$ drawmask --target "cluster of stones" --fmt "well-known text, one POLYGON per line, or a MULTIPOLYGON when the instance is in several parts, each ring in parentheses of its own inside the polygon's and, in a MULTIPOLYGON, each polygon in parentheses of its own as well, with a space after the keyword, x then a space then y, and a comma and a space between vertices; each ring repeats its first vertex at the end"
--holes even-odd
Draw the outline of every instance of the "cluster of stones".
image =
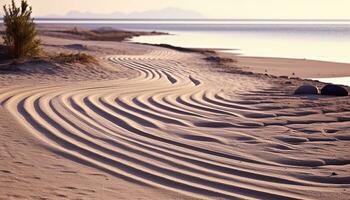
POLYGON ((311 85, 305 85, 301 86, 295 90, 294 94, 297 95, 319 95, 338 96, 348 96, 349 94, 347 90, 343 87, 339 85, 329 84, 325 86, 320 90, 315 86, 311 85))

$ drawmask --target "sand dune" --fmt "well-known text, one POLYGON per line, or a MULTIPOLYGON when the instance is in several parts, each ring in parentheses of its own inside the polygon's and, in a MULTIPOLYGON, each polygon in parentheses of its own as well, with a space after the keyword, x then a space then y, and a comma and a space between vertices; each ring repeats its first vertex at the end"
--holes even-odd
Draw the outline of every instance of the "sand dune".
POLYGON ((209 199, 325 199, 331 197, 348 198, 350 182, 349 172, 350 158, 346 149, 349 141, 350 117, 350 109, 344 109, 340 112, 336 106, 325 107, 330 99, 301 100, 297 97, 285 95, 285 91, 275 86, 265 79, 208 70, 205 66, 189 67, 189 60, 198 59, 193 55, 159 48, 143 55, 107 56, 106 62, 126 68, 137 73, 137 77, 127 77, 113 80, 91 81, 84 81, 74 84, 56 83, 34 86, 14 86, 1 89, 0 102, 28 131, 61 156, 120 178, 134 182, 183 194, 194 198, 209 199), (337 111, 324 111, 333 108, 337 111), (338 175, 331 176, 336 171, 338 175))

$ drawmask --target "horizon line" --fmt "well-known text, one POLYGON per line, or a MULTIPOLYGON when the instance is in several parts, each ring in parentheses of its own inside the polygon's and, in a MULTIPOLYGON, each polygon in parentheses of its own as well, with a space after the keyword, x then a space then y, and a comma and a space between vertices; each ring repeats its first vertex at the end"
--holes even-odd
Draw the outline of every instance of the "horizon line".
MULTIPOLYGON (((156 21, 154 20, 161 21, 176 21, 180 20, 187 21, 350 21, 350 19, 332 19, 312 18, 308 19, 294 18, 279 18, 281 19, 273 18, 260 19, 254 18, 79 18, 53 17, 55 18, 47 17, 33 17, 34 20, 76 20, 87 21, 91 20, 100 21, 108 20, 117 21, 123 21, 127 20, 128 21, 156 21)), ((3 20, 3 15, 2 17, 1 15, 0 20, 3 20)))

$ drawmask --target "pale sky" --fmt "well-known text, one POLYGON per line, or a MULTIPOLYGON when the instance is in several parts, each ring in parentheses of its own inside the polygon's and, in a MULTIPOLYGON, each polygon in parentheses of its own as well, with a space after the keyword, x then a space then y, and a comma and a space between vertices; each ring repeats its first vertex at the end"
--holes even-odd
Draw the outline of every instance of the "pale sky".
MULTIPOLYGON (((118 11, 128 13, 138 11, 142 11, 158 9, 162 9, 168 7, 173 7, 197 11, 207 18, 250 18, 271 19, 275 18, 310 19, 350 19, 350 0, 28 0, 33 7, 35 16, 40 16, 54 14, 63 15, 70 11, 87 11, 95 13, 110 13, 118 11)), ((9 0, 0 0, 1 6, 11 1, 9 0)))

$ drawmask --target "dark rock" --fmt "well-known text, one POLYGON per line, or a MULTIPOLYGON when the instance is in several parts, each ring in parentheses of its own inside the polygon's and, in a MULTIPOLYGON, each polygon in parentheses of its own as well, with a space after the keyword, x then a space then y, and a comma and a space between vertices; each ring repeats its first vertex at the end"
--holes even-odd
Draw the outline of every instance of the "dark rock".
POLYGON ((347 96, 349 95, 347 90, 343 87, 339 85, 336 85, 330 84, 325 86, 324 86, 321 91, 322 96, 323 95, 338 96, 347 96))
POLYGON ((290 85, 293 83, 290 81, 286 81, 285 84, 290 85))
POLYGON ((297 95, 315 95, 319 94, 319 91, 317 87, 310 85, 305 85, 301 86, 295 90, 294 94, 297 95))
POLYGON ((335 171, 334 173, 333 171, 332 176, 337 176, 338 175, 335 171))

